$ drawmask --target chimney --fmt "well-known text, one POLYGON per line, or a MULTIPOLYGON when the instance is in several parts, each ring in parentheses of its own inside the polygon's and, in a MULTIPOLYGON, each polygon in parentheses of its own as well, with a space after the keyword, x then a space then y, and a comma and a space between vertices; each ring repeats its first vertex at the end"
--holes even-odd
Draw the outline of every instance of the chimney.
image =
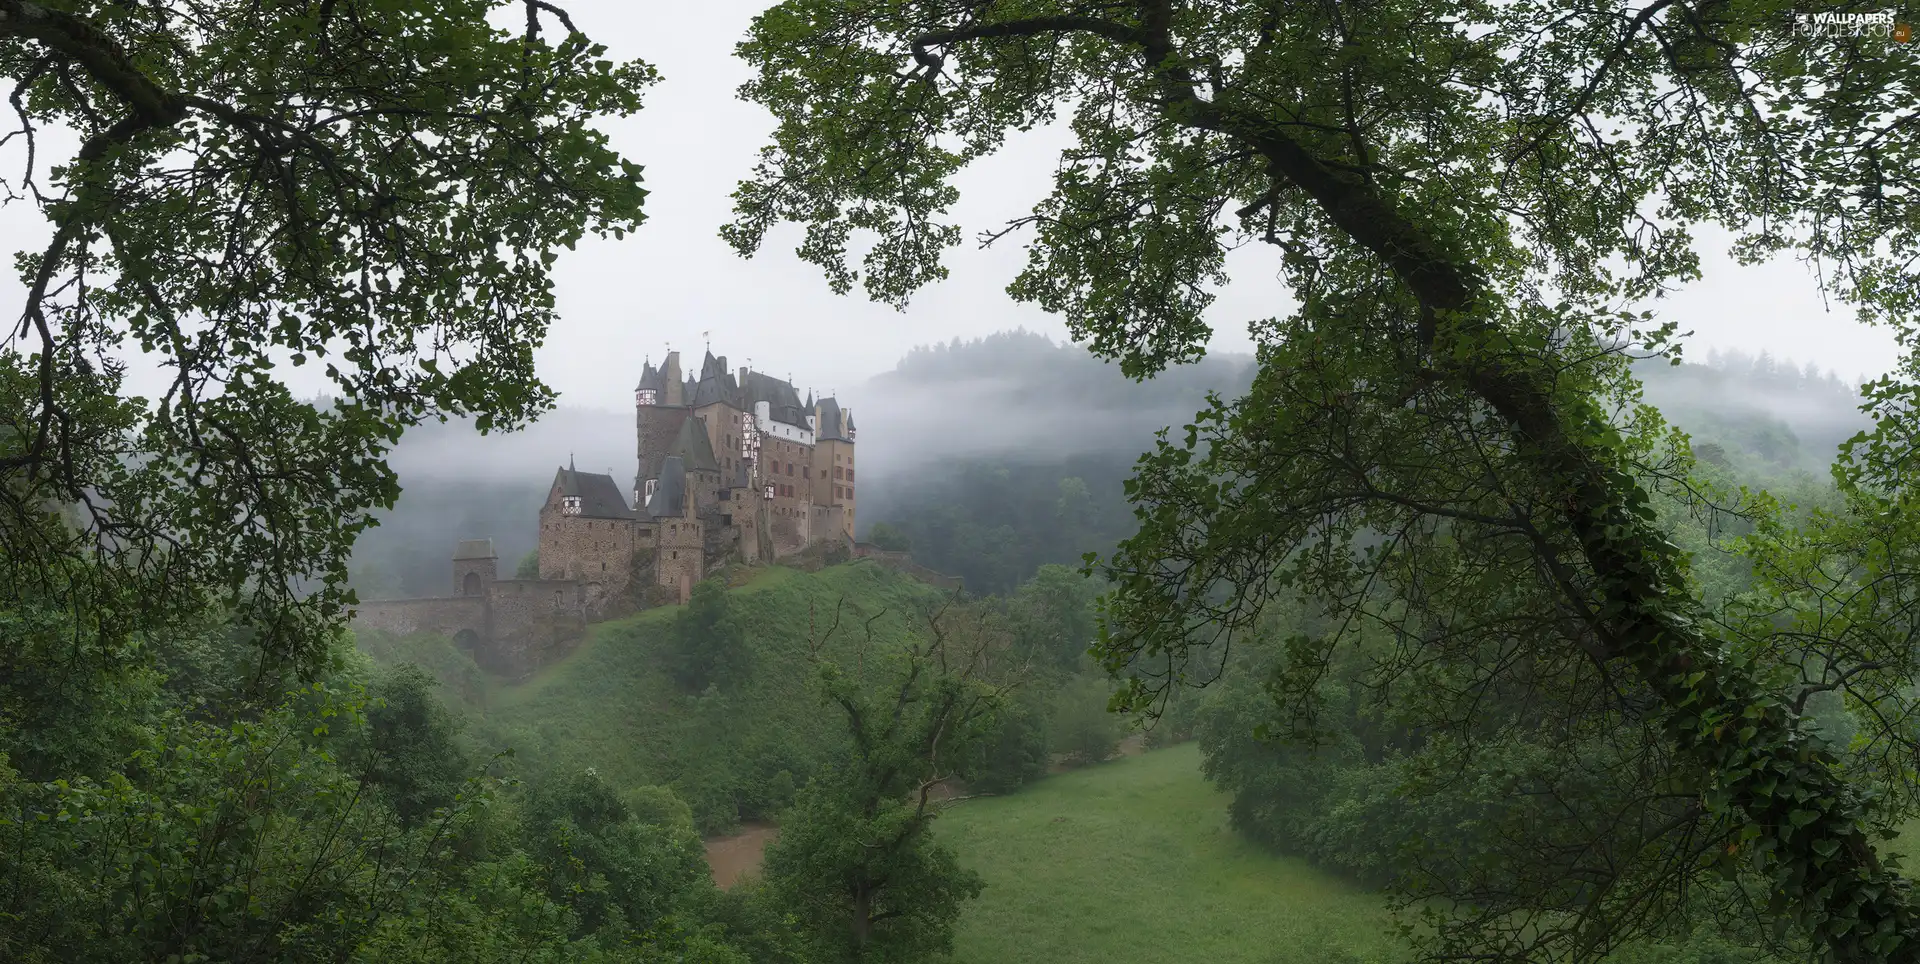
POLYGON ((668 354, 664 364, 664 393, 663 404, 670 406, 680 406, 685 404, 684 393, 684 379, 680 365, 679 353, 675 351, 668 354))

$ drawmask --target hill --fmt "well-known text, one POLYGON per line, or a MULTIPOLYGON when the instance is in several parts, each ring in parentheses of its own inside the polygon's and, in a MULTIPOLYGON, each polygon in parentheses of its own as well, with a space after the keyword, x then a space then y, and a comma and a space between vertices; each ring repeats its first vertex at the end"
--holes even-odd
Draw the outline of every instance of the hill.
POLYGON ((1337 964, 1390 960, 1395 947, 1381 897, 1296 858, 1274 856, 1230 829, 1226 798, 1203 780, 1198 747, 1187 744, 1055 776, 1006 797, 962 801, 940 819, 938 833, 986 882, 986 890, 962 915, 954 959, 957 964, 1105 964, 1112 961, 1152 961, 1167 964, 1337 964))
POLYGON ((662 607, 625 619, 595 625, 575 653, 523 683, 511 686, 483 675, 444 638, 425 635, 403 639, 363 632, 360 646, 382 664, 410 661, 422 665, 442 681, 442 694, 468 717, 467 738, 482 753, 511 749, 520 772, 533 776, 593 768, 617 788, 669 785, 689 805, 702 832, 722 832, 741 820, 768 819, 791 802, 793 792, 839 745, 845 725, 819 705, 809 685, 808 640, 825 635, 838 604, 847 604, 827 652, 850 657, 870 625, 875 647, 898 646, 910 616, 941 604, 945 593, 863 560, 808 573, 779 567, 751 572, 751 580, 727 593, 729 617, 738 621, 750 658, 738 684, 697 693, 684 692, 668 674, 666 650, 681 606, 662 607))

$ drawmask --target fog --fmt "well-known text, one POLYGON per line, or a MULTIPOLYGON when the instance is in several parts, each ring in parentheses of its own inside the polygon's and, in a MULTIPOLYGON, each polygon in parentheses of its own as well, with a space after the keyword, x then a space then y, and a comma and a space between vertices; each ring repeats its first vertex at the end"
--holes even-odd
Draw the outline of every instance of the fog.
MULTIPOLYGON (((1078 346, 1021 330, 914 349, 887 371, 858 384, 830 389, 852 411, 859 434, 861 530, 928 497, 916 488, 944 478, 948 468, 973 458, 1055 465, 1091 456, 1115 474, 1152 445, 1155 430, 1188 424, 1211 390, 1233 398, 1251 382, 1252 358, 1221 353, 1138 384, 1078 346)), ((482 436, 466 423, 429 424, 408 432, 390 460, 406 489, 399 503, 363 541, 355 557, 388 568, 388 592, 408 595, 446 592, 446 555, 458 539, 492 538, 507 569, 536 547, 536 513, 556 468, 571 463, 582 471, 609 473, 628 492, 637 469, 633 410, 561 407, 523 431, 482 436)), ((1816 472, 1831 460, 1836 445, 1868 423, 1857 407, 1857 388, 1833 376, 1760 356, 1726 353, 1677 368, 1654 362, 1639 367, 1650 401, 1688 431, 1729 438, 1766 436, 1779 466, 1816 472)), ((1087 480, 1115 486, 1118 479, 1087 480)))

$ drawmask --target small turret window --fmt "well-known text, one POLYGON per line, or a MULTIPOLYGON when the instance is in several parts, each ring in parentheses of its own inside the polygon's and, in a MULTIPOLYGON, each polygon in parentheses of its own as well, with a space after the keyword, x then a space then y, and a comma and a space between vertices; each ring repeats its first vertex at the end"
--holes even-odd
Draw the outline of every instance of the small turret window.
POLYGON ((582 510, 581 498, 578 496, 565 496, 563 499, 563 514, 568 515, 579 515, 582 510))

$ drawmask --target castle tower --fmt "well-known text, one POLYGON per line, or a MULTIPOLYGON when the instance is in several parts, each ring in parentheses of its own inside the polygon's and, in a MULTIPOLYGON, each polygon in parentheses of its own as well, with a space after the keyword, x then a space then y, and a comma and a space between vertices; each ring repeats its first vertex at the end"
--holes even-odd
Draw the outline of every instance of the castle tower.
POLYGON ((465 596, 482 596, 487 595, 488 587, 497 580, 497 557, 491 539, 460 540, 453 555, 452 562, 455 595, 465 596))

